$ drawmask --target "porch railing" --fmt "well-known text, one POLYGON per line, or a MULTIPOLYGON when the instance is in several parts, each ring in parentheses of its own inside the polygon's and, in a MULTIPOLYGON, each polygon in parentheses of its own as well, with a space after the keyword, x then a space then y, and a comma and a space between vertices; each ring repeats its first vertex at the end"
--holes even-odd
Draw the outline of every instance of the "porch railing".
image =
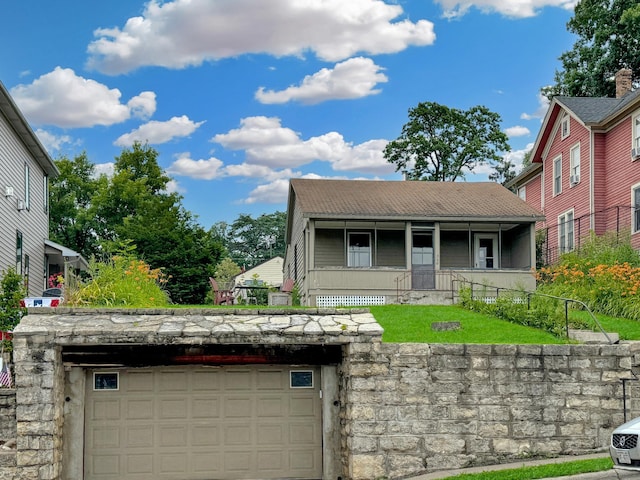
POLYGON ((396 295, 398 303, 402 299, 407 297, 409 292, 417 290, 413 288, 413 283, 416 277, 422 277, 415 283, 426 284, 424 280, 428 277, 435 278, 435 288, 431 289, 425 289, 420 291, 450 291, 453 297, 457 291, 456 282, 461 277, 457 272, 448 270, 439 270, 422 273, 407 271, 395 278, 396 288, 396 295))

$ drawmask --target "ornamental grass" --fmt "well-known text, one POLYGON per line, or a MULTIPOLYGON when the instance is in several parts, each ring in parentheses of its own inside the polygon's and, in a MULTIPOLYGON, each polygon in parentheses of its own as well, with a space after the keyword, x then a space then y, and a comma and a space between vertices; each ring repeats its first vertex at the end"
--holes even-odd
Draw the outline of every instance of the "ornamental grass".
POLYGON ((138 308, 155 307, 165 307, 171 303, 168 294, 163 287, 166 283, 167 279, 160 269, 153 269, 145 262, 130 256, 114 256, 109 260, 102 262, 92 260, 89 265, 88 276, 87 280, 77 280, 67 285, 65 292, 65 304, 70 306, 93 307, 134 307, 138 308))

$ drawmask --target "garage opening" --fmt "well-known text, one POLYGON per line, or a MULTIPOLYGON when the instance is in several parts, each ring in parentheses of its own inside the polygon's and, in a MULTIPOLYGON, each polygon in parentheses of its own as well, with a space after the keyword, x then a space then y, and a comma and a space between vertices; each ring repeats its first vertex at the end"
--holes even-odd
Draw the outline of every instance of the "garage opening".
POLYGON ((341 356, 339 347, 299 346, 292 348, 246 345, 208 346, 146 346, 140 350, 132 346, 112 346, 94 351, 88 347, 65 349, 62 359, 69 365, 84 365, 84 480, 220 479, 323 479, 323 433, 322 364, 333 363, 341 356))

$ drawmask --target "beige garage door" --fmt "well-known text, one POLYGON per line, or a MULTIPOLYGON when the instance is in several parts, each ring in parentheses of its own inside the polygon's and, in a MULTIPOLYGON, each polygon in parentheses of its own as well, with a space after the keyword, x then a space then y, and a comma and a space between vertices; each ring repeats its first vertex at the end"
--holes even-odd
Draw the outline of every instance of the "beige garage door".
POLYGON ((321 427, 320 372, 317 367, 258 366, 210 367, 190 366, 186 367, 161 367, 121 370, 92 370, 87 372, 85 427, 85 479, 116 480, 150 479, 272 479, 277 478, 322 479, 322 432, 321 427))

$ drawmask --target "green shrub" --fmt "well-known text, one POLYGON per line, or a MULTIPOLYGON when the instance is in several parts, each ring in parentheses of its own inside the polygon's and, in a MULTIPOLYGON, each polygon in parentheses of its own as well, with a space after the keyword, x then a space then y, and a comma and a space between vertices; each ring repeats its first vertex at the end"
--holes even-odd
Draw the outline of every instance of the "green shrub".
POLYGON ((130 256, 115 256, 110 260, 103 262, 91 261, 89 267, 89 278, 85 281, 69 282, 66 288, 65 297, 65 303, 74 306, 80 306, 133 307, 143 308, 148 307, 162 307, 170 304, 169 296, 162 286, 167 282, 160 269, 152 269, 145 262, 130 256))
POLYGON ((563 303, 555 299, 533 295, 528 298, 528 294, 523 291, 517 291, 501 292, 492 304, 481 299, 487 296, 476 294, 474 299, 470 288, 462 288, 460 292, 460 305, 469 310, 496 317, 515 324, 536 328, 550 333, 558 337, 564 336, 566 332, 566 326, 563 303))
MULTIPOLYGON (((18 324, 22 316, 26 314, 26 308, 20 306, 20 302, 27 294, 23 279, 12 267, 8 270, 2 272, 2 277, 0 281, 0 331, 12 331, 18 324)), ((8 352, 12 351, 12 342, 8 340, 1 341, 0 349, 8 352)))

